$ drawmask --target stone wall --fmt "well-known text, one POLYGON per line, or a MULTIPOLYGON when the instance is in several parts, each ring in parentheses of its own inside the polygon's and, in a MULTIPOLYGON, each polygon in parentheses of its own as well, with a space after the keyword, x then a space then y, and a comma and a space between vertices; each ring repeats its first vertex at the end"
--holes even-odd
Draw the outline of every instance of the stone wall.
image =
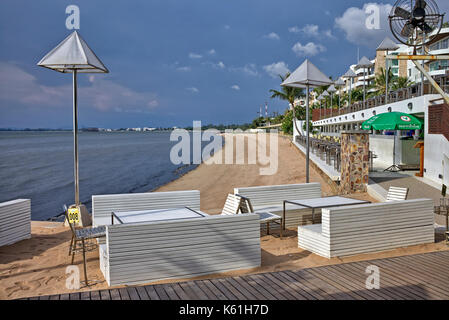
POLYGON ((341 179, 340 190, 342 194, 347 194, 359 192, 366 192, 369 175, 369 133, 366 131, 341 131, 341 179))

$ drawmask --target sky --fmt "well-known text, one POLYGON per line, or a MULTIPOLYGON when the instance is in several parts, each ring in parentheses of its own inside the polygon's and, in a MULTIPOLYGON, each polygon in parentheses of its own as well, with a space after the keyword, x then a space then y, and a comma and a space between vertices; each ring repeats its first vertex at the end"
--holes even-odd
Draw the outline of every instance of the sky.
MULTIPOLYGON (((267 103, 269 112, 282 112, 288 107, 286 102, 270 99, 269 89, 279 89, 280 81, 278 75, 295 69, 307 58, 327 75, 335 79, 342 74, 363 55, 371 59, 375 57, 375 49, 385 36, 390 34, 387 17, 395 1, 380 2, 316 0, 312 1, 294 0, 139 0, 127 1, 1 0, 0 6, 0 128, 72 128, 72 79, 70 74, 63 74, 35 65, 43 56, 73 31, 66 28, 66 6, 77 5, 80 10, 80 34, 108 69, 110 74, 83 74, 78 77, 79 113, 79 127, 99 127, 103 128, 191 126, 194 120, 216 124, 246 123, 257 117, 259 109, 267 103), (365 10, 374 4, 379 8, 380 20, 379 29, 367 29, 365 22, 369 15, 365 10)), ((449 0, 436 0, 442 12, 449 12, 449 0)))

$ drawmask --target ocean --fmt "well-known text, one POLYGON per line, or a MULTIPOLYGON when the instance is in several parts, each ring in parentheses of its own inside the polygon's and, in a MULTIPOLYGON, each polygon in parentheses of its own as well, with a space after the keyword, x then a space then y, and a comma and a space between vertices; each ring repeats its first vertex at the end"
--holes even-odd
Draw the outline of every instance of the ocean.
MULTIPOLYGON (((177 142, 170 142, 170 132, 80 132, 79 141, 80 201, 90 209, 92 194, 106 194, 147 192, 178 178, 190 170, 195 169, 198 165, 173 165, 170 160, 170 150, 177 142)), ((73 137, 71 132, 0 132, 0 202, 21 198, 32 199, 32 220, 47 220, 61 214, 63 204, 74 204, 73 161, 73 137)))

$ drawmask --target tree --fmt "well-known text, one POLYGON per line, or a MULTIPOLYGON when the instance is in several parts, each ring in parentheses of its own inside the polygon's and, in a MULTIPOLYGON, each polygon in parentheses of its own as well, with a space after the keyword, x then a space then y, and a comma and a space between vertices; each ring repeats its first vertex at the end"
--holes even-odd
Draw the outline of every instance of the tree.
POLYGON ((409 77, 396 77, 393 82, 392 89, 393 91, 409 87, 410 86, 414 83, 407 78, 409 77))
MULTIPOLYGON (((270 89, 269 92, 272 93, 271 98, 277 98, 281 100, 287 101, 290 105, 290 109, 293 110, 293 118, 298 119, 297 116, 296 112, 297 108, 294 108, 294 102, 296 99, 304 96, 304 92, 302 88, 288 87, 282 86, 280 91, 274 89, 270 89)), ((279 75, 281 82, 282 82, 290 76, 290 72, 287 72, 285 76, 279 75)), ((295 129, 296 127, 297 132, 299 132, 298 127, 297 129, 296 121, 294 121, 295 129)), ((284 121, 285 123, 285 119, 284 117, 284 121)))
MULTIPOLYGON (((380 73, 377 74, 374 81, 373 87, 375 90, 375 95, 379 95, 387 93, 386 92, 386 74, 385 69, 381 68, 380 69, 380 73)), ((393 73, 392 72, 390 67, 388 70, 388 75, 389 89, 393 83, 394 77, 393 73)))

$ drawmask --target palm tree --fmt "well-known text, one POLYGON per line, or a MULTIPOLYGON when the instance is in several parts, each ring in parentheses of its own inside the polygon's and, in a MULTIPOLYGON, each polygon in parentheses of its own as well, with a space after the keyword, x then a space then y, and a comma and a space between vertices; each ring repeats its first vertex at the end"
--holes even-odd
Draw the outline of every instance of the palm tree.
POLYGON ((409 77, 396 77, 393 82, 392 89, 393 91, 409 87, 410 86, 414 83, 407 78, 409 77))
MULTIPOLYGON (((374 81, 373 87, 375 90, 375 95, 379 95, 387 93, 386 92, 386 74, 385 69, 381 68, 380 69, 380 73, 377 74, 374 81)), ((389 89, 393 81, 394 76, 391 70, 389 67, 388 71, 388 75, 389 89)))
MULTIPOLYGON (((296 99, 304 96, 304 92, 303 89, 294 87, 290 87, 282 86, 281 91, 273 89, 270 89, 269 92, 272 93, 271 98, 278 98, 282 100, 288 101, 290 105, 290 110, 292 110, 294 119, 297 119, 296 114, 296 109, 294 106, 294 102, 296 99)), ((290 76, 290 72, 287 72, 285 76, 279 75, 281 82, 282 82, 290 76)), ((297 127, 296 121, 293 121, 296 129, 298 133, 300 132, 297 127)))

